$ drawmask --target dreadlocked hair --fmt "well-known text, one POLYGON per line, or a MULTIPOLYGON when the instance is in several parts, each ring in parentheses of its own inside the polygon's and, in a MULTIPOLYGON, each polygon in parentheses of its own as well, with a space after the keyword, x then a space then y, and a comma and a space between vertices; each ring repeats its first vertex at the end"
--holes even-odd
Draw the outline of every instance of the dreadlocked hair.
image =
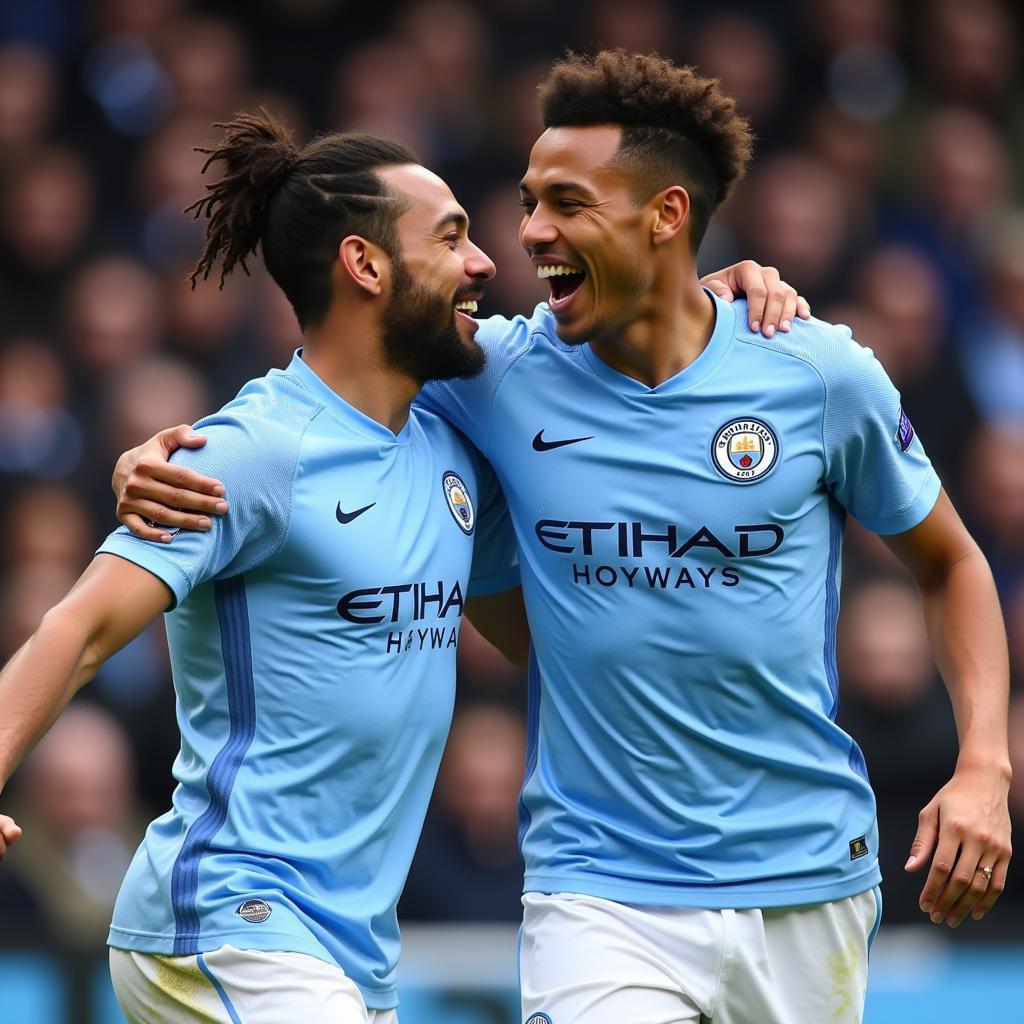
POLYGON ((354 233, 382 247, 393 259, 400 253, 395 220, 408 206, 408 199, 388 189, 376 172, 386 166, 420 163, 414 151, 397 141, 369 133, 337 132, 321 135, 299 150, 286 129, 261 107, 256 113, 238 113, 230 122, 213 125, 225 131, 218 147, 196 149, 207 156, 202 173, 219 160, 226 171, 218 181, 206 185, 206 195, 189 205, 184 212, 207 219, 204 248, 190 278, 194 289, 199 279, 207 280, 218 260, 221 264, 220 286, 237 265, 249 274, 246 259, 260 249, 266 269, 288 298, 303 329, 321 322, 331 303, 331 271, 341 239, 354 233))
POLYGON ((556 62, 538 88, 544 127, 577 127, 607 124, 623 127, 616 163, 632 172, 634 199, 639 203, 672 184, 684 185, 690 197, 690 242, 695 252, 705 232, 711 215, 745 173, 753 153, 752 135, 747 120, 737 113, 734 100, 720 91, 718 80, 699 76, 692 67, 679 67, 656 54, 642 55, 620 50, 603 50, 593 57, 572 53, 556 62))

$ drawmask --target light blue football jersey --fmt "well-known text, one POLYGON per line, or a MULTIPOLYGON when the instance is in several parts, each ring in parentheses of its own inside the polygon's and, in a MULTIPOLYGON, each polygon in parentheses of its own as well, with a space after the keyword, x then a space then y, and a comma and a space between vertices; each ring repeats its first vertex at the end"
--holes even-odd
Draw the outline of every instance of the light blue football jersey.
POLYGON ((940 491, 938 480, 880 364, 841 327, 797 320, 790 335, 767 340, 748 330, 746 304, 715 301, 717 321, 707 348, 682 372, 653 389, 613 370, 586 345, 570 347, 558 341, 551 312, 542 304, 530 318, 484 320, 477 338, 488 350, 488 366, 480 379, 431 385, 424 397, 451 418, 491 461, 504 487, 520 545, 521 572, 535 648, 529 711, 530 746, 520 812, 527 891, 572 891, 634 904, 710 907, 767 907, 833 900, 872 888, 879 880, 874 800, 859 747, 835 722, 838 702, 835 644, 844 522, 847 511, 877 533, 905 532, 929 514, 940 491))
POLYGON ((339 965, 358 984, 370 1009, 394 1007, 399 937, 395 909, 417 842, 451 717, 460 624, 466 597, 505 589, 518 583, 514 545, 500 488, 478 454, 440 416, 415 409, 398 437, 342 400, 296 355, 288 368, 247 384, 232 402, 196 426, 210 438, 205 449, 179 452, 174 459, 223 481, 232 510, 206 533, 179 532, 169 545, 144 542, 119 529, 99 549, 140 565, 167 583, 177 602, 166 618, 182 740, 172 809, 151 825, 127 875, 115 908, 109 941, 116 948, 185 955, 221 946, 305 953, 339 965))

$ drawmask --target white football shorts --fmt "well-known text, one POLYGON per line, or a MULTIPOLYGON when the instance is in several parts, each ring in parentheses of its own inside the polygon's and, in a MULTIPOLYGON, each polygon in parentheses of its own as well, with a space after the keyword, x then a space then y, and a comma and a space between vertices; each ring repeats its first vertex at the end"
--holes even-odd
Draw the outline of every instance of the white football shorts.
POLYGON ((717 910, 627 905, 583 895, 526 893, 520 948, 520 975, 524 1024, 861 1024, 867 983, 869 949, 880 920, 881 902, 877 888, 855 896, 828 903, 770 909, 717 910))
POLYGON ((110 967, 114 991, 129 1024, 176 1024, 180 1022, 208 1024, 329 1024, 398 1024, 396 1010, 367 1010, 360 991, 341 968, 302 953, 243 950, 227 945, 212 951, 190 956, 168 956, 110 948, 110 967))

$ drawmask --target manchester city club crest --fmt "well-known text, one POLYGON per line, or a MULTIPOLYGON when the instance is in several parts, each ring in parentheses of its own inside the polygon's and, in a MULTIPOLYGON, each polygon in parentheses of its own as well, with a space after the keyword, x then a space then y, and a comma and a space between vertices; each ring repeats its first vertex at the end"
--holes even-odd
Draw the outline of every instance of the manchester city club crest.
POLYGON ((443 474, 442 480, 445 497, 449 508, 455 521, 467 536, 472 534, 475 523, 475 513, 468 489, 460 477, 454 471, 448 471, 443 474))
POLYGON ((779 448, 777 437, 773 429, 763 420, 748 417, 733 419, 720 428, 714 437, 711 448, 712 459, 719 472, 729 479, 739 483, 749 483, 759 480, 770 472, 778 460, 779 448))
POLYGON ((552 1024, 551 1019, 546 1013, 540 1012, 532 1015, 524 1024, 552 1024))

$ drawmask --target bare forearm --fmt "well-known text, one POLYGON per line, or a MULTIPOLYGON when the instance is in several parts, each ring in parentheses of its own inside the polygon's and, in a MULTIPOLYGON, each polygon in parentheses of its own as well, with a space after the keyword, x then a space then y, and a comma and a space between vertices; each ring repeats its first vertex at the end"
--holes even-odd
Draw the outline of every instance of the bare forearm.
POLYGON ((951 697, 960 743, 960 763, 1001 767, 1009 772, 1007 741, 1007 721, 1009 674, 1006 637, 994 581, 984 556, 977 549, 950 567, 944 578, 922 589, 923 605, 934 656, 951 697))
POLYGON ((148 571, 118 557, 98 554, 66 597, 46 615, 36 633, 17 653, 0 675, 0 788, 25 754, 58 716, 76 691, 95 674, 102 662, 139 633, 166 606, 172 595, 166 585, 148 571))
POLYGON ((0 674, 0 786, 1 789, 24 755, 56 719, 78 689, 90 679, 98 666, 89 656, 89 635, 73 615, 59 606, 47 614, 36 633, 20 648, 0 674))

